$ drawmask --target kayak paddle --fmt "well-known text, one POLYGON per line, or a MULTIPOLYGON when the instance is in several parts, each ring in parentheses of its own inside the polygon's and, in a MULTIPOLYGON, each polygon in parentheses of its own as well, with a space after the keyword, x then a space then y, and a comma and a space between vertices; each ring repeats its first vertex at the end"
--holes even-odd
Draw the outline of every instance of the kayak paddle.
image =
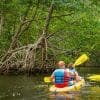
POLYGON ((89 76, 87 79, 94 81, 100 81, 100 75, 91 75, 93 76, 89 76))
MULTIPOLYGON (((75 60, 74 67, 79 65, 83 63, 89 59, 89 57, 85 54, 81 55, 76 61, 75 60)), ((44 82, 48 83, 51 82, 50 77, 44 77, 44 82)))
POLYGON ((77 59, 73 65, 73 66, 77 66, 83 63, 89 59, 89 57, 85 54, 82 55, 77 59))
POLYGON ((44 77, 44 82, 49 83, 51 82, 50 77, 44 77))

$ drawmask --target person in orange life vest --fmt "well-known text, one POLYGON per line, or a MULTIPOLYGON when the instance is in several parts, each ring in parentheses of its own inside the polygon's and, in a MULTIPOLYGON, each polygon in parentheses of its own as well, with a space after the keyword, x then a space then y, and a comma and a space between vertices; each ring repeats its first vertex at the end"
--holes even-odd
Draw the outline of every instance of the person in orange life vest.
POLYGON ((69 73, 69 69, 65 68, 65 64, 64 61, 59 61, 58 64, 58 69, 57 69, 52 73, 51 77, 51 81, 53 81, 55 85, 55 87, 62 88, 68 86, 69 79, 70 75, 69 73))
POLYGON ((80 76, 79 76, 77 71, 76 70, 74 65, 72 64, 74 63, 70 63, 68 66, 70 72, 70 76, 71 76, 69 81, 69 85, 72 85, 76 82, 80 80, 80 76))

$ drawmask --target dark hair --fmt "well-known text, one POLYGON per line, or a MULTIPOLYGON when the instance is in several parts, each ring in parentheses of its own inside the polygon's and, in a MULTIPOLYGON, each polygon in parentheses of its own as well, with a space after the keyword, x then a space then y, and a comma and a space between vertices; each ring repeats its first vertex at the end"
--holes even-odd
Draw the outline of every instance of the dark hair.
POLYGON ((68 67, 72 67, 73 65, 73 63, 69 63, 68 66, 68 67))

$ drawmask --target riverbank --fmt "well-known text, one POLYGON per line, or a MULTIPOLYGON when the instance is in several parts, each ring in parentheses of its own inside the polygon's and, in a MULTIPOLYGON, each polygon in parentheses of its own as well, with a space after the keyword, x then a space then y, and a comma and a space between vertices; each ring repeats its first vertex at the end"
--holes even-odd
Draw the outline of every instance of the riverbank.
MULTIPOLYGON (((25 74, 32 75, 45 74, 51 73, 57 68, 55 67, 47 67, 45 68, 37 67, 33 69, 29 70, 24 70, 20 69, 17 67, 11 67, 13 68, 8 67, 10 68, 6 71, 1 72, 0 74, 3 75, 21 75, 25 74)), ((100 66, 94 66, 96 67, 92 66, 83 66, 85 67, 81 66, 77 66, 79 67, 76 67, 76 69, 81 70, 86 68, 88 72, 91 68, 91 73, 93 71, 94 73, 94 69, 98 68, 97 69, 96 73, 97 72, 99 72, 100 66)))

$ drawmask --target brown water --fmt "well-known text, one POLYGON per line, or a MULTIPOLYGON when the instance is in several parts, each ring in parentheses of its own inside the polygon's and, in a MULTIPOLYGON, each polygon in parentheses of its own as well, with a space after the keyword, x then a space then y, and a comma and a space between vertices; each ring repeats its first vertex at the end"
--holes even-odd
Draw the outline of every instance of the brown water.
MULTIPOLYGON (((86 85, 79 91, 75 92, 70 92, 66 94, 62 93, 63 94, 58 94, 50 93, 48 90, 48 86, 50 85, 43 82, 43 77, 42 75, 34 76, 34 75, 30 77, 24 75, 20 75, 18 76, 0 76, 0 100, 100 100, 100 82, 94 82, 86 79, 86 85)), ((92 68, 82 67, 77 69, 81 76, 82 76, 86 78, 90 75, 95 74, 100 74, 100 69, 98 68, 94 68, 96 67, 92 68)))

